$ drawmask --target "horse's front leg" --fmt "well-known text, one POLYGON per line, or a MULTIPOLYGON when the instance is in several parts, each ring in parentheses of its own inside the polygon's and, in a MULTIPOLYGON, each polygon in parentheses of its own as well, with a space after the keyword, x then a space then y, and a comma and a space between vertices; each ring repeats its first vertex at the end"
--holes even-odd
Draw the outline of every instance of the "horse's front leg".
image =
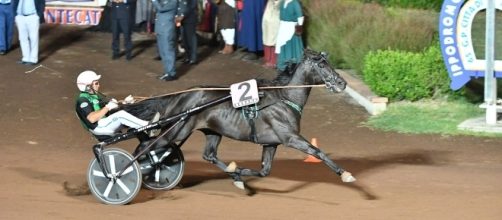
POLYGON ((353 182, 357 180, 351 175, 351 173, 346 171, 334 162, 323 152, 318 148, 314 146, 304 138, 299 135, 293 135, 295 136, 290 136, 284 145, 296 149, 305 153, 313 156, 321 160, 329 167, 338 175, 341 176, 342 182, 353 182))

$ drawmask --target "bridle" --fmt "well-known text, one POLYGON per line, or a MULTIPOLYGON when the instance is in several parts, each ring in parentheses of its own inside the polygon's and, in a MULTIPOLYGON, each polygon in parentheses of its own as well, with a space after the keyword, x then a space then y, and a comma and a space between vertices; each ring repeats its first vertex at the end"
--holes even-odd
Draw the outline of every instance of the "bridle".
POLYGON ((331 90, 332 91, 336 88, 336 84, 338 77, 332 74, 322 74, 323 70, 328 62, 327 55, 325 52, 320 52, 319 57, 313 58, 308 58, 310 68, 315 70, 315 71, 321 78, 325 84, 326 88, 331 90), (335 85, 334 83, 333 83, 331 82, 335 82, 335 85))

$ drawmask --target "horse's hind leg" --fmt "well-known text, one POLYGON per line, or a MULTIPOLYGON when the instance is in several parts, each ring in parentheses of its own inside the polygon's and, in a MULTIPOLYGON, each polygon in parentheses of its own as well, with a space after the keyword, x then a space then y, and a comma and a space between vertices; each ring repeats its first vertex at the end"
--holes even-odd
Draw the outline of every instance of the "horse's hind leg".
POLYGON ((221 135, 216 133, 207 131, 203 131, 206 137, 206 145, 204 149, 203 155, 203 159, 210 162, 210 163, 214 164, 221 169, 224 170, 227 168, 227 165, 225 164, 217 158, 217 154, 218 146, 221 140, 221 135))
POLYGON ((264 177, 269 175, 272 167, 272 163, 277 147, 277 145, 263 145, 262 158, 261 163, 262 161, 262 169, 259 171, 254 170, 246 168, 236 168, 235 173, 238 173, 239 175, 246 176, 253 176, 264 177))
POLYGON ((217 155, 218 147, 222 137, 220 134, 206 130, 201 131, 205 134, 206 138, 206 145, 204 149, 203 158, 205 160, 210 162, 211 163, 216 165, 217 167, 226 172, 231 176, 234 181, 234 185, 242 189, 244 188, 244 184, 243 184, 242 180, 238 174, 234 172, 228 172, 229 167, 225 163, 218 159, 217 155))
POLYGON ((310 143, 304 138, 299 135, 296 135, 289 137, 285 145, 301 151, 305 153, 313 156, 320 159, 338 175, 341 176, 343 182, 353 182, 356 180, 352 175, 352 174, 348 172, 343 169, 338 165, 331 160, 327 155, 318 148, 314 146, 310 143))

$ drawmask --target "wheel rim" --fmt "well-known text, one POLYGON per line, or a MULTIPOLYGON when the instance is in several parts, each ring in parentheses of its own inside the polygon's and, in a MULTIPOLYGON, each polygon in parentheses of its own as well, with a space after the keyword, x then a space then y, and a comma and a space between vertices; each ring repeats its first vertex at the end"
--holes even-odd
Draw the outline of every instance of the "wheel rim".
MULTIPOLYGON (((138 163, 136 161, 123 172, 122 176, 110 179, 110 178, 105 177, 104 173, 101 169, 98 161, 94 158, 89 165, 88 174, 88 182, 90 190, 97 199, 107 204, 120 205, 128 203, 136 196, 140 189, 141 183, 141 174, 138 163)), ((110 173, 107 177, 113 177, 129 163, 133 160, 133 157, 127 152, 121 149, 113 148, 103 150, 103 157, 106 162, 105 164, 106 168, 110 173)))
POLYGON ((144 164, 142 161, 141 169, 144 170, 143 175, 143 184, 146 188, 156 190, 168 190, 174 188, 178 184, 181 179, 183 175, 185 162, 183 156, 182 152, 176 147, 171 146, 161 151, 151 151, 147 153, 150 154, 153 161, 153 164, 149 162, 149 158, 144 164), (162 160, 162 163, 158 163, 159 160, 162 160), (151 167, 148 169, 143 169, 146 167, 151 167))

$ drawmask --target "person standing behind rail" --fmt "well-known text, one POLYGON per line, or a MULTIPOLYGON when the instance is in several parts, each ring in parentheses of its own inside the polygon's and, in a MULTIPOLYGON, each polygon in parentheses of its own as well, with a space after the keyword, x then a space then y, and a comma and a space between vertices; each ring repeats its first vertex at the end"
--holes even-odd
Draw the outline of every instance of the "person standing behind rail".
POLYGON ((158 51, 159 52, 164 69, 164 74, 158 78, 161 80, 168 81, 172 81, 177 79, 175 66, 176 54, 176 42, 177 38, 176 27, 180 26, 185 14, 187 6, 186 0, 151 0, 156 10, 155 31, 157 39, 158 51))
POLYGON ((277 58, 275 52, 276 39, 277 37, 280 20, 279 0, 268 0, 263 17, 262 25, 263 31, 264 62, 264 67, 271 68, 275 68, 277 58))
POLYGON ((302 11, 302 9, 299 0, 285 0, 280 3, 280 22, 278 31, 278 35, 276 41, 276 46, 275 51, 278 55, 277 62, 277 70, 284 71, 287 65, 294 63, 299 63, 303 56, 304 47, 303 42, 301 37, 303 30, 304 17, 302 11))
POLYGON ((185 58, 183 61, 183 63, 191 65, 197 64, 197 36, 196 29, 198 22, 198 7, 197 0, 187 0, 187 6, 185 16, 181 23, 181 29, 183 46, 185 50, 185 58))
POLYGON ((218 18, 218 28, 224 41, 225 45, 223 49, 218 52, 224 54, 229 54, 233 53, 234 49, 235 40, 236 22, 236 13, 235 4, 236 4, 235 0, 217 0, 216 2, 218 5, 217 20, 218 18))
POLYGON ((136 3, 135 0, 109 0, 111 8, 111 13, 112 45, 112 59, 114 60, 119 58, 120 46, 120 33, 123 33, 125 52, 126 50, 126 60, 132 60, 132 38, 131 40, 132 28, 131 9, 132 5, 136 3))
POLYGON ((45 22, 44 16, 45 4, 45 0, 13 0, 13 5, 15 14, 15 20, 18 30, 18 38, 19 38, 22 55, 22 59, 17 63, 27 65, 34 65, 38 63, 39 45, 39 32, 40 24, 45 22))
POLYGON ((0 55, 5 55, 9 50, 10 49, 13 37, 14 15, 14 11, 13 6, 11 0, 0 0, 0 55))

